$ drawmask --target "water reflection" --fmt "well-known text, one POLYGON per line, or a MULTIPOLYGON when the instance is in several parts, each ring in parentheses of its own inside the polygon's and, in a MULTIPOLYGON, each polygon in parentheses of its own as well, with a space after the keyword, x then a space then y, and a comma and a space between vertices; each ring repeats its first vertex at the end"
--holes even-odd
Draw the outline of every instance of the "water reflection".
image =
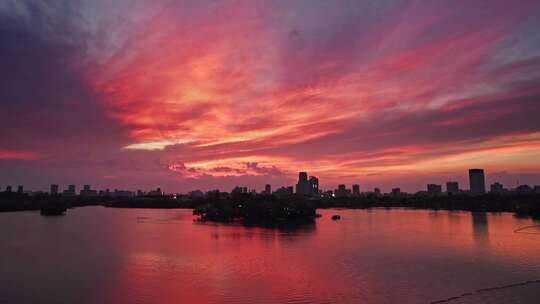
POLYGON ((475 242, 479 248, 487 247, 489 244, 488 218, 486 212, 471 212, 472 226, 472 230, 475 242))
POLYGON ((297 239, 301 237, 305 238, 316 232, 316 222, 288 225, 264 226, 251 225, 251 226, 239 222, 233 223, 226 223, 203 221, 195 220, 193 224, 212 229, 211 237, 216 240, 221 239, 225 239, 238 240, 245 239, 249 240, 255 238, 267 241, 273 241, 278 237, 285 241, 297 239))
POLYGON ((31 213, 0 214, 0 253, 0 280, 4 283, 0 297, 0 303, 57 303, 59 294, 66 303, 232 303, 425 303, 458 295, 470 291, 540 278, 540 239, 538 235, 514 233, 515 228, 539 224, 527 219, 521 219, 505 214, 391 209, 355 210, 319 210, 323 217, 317 220, 315 225, 278 229, 193 221, 190 210, 109 209, 89 207, 70 210, 68 216, 52 221, 31 213), (341 214, 341 221, 331 221, 332 214, 341 214), (32 296, 34 290, 41 290, 39 297, 32 296))

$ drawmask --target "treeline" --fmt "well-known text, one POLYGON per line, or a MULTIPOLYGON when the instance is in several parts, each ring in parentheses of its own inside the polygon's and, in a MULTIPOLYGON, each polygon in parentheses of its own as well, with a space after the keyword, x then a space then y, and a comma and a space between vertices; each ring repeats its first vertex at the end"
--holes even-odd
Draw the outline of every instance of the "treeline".
POLYGON ((262 225, 297 224, 308 223, 313 222, 316 216, 316 202, 301 198, 293 199, 278 199, 274 196, 268 196, 247 194, 243 194, 234 195, 228 199, 211 198, 201 204, 194 209, 193 214, 201 216, 201 220, 206 221, 212 221, 229 222, 240 221, 245 224, 262 225))
POLYGON ((423 209, 476 211, 489 212, 512 212, 521 215, 531 216, 540 218, 540 195, 520 194, 503 195, 491 194, 479 195, 481 196, 459 195, 437 196, 415 196, 411 195, 399 197, 383 196, 380 197, 372 196, 320 200, 318 206, 320 208, 330 208, 334 207, 349 208, 399 207, 419 208, 423 209))
POLYGON ((160 197, 135 197, 129 198, 123 197, 119 198, 109 197, 95 197, 73 196, 51 195, 45 194, 33 196, 26 195, 28 194, 0 192, 0 212, 11 211, 38 210, 51 206, 64 206, 68 208, 84 206, 100 206, 122 208, 195 208, 194 202, 184 202, 166 196, 160 197))
POLYGON ((0 192, 0 212, 13 211, 18 211, 39 210, 51 206, 63 206, 67 208, 92 205, 99 205, 99 202, 80 197, 68 197, 44 195, 33 196, 29 196, 26 194, 18 193, 0 192))
POLYGON ((492 212, 512 212, 519 215, 540 218, 540 194, 509 194, 505 195, 487 194, 479 196, 460 195, 436 196, 403 195, 395 197, 387 195, 380 196, 366 195, 357 197, 339 198, 327 197, 323 198, 293 195, 279 198, 273 195, 268 195, 248 193, 238 193, 224 196, 218 192, 201 197, 191 198, 186 196, 175 198, 167 196, 159 197, 138 197, 124 198, 102 197, 66 196, 53 196, 47 195, 29 196, 25 194, 0 192, 0 211, 38 210, 51 205, 70 207, 100 205, 107 207, 128 208, 193 208, 202 219, 228 221, 236 219, 242 219, 246 221, 262 221, 266 219, 273 221, 300 219, 315 216, 316 208, 331 208, 335 207, 346 208, 403 207, 429 209, 458 210, 492 212))

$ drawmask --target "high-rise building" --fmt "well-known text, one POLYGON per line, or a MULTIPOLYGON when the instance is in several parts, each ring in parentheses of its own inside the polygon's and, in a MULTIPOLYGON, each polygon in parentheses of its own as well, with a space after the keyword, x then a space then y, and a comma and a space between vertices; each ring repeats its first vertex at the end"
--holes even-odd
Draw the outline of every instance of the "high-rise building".
POLYGON ((459 192, 459 186, 458 182, 452 181, 450 181, 446 183, 446 186, 447 194, 452 195, 458 194, 459 192))
POLYGON ((436 196, 440 195, 442 192, 442 187, 441 185, 433 184, 428 184, 427 187, 427 191, 429 195, 436 196))
POLYGON ((360 188, 359 184, 353 184, 352 187, 352 194, 355 196, 359 196, 360 194, 360 188))
POLYGON ((314 176, 310 176, 309 181, 309 187, 308 194, 318 194, 319 192, 319 182, 318 178, 314 176))
POLYGON ((380 196, 381 195, 381 191, 380 188, 376 187, 374 189, 374 193, 376 196, 380 196))
POLYGON ((310 176, 308 181, 308 176, 307 172, 299 172, 299 176, 298 181, 296 185, 296 193, 299 194, 306 195, 310 195, 319 193, 319 182, 318 178, 314 176, 310 176))
POLYGON ((265 194, 270 195, 272 193, 271 190, 271 186, 270 184, 266 184, 265 187, 265 194))
POLYGON ((490 192, 493 193, 499 194, 504 192, 504 189, 502 184, 498 182, 496 182, 490 185, 490 192))
POLYGON ((485 192, 485 179, 484 170, 482 169, 470 169, 469 172, 470 190, 471 194, 484 194, 485 192))
POLYGON ((6 188, 5 192, 10 193, 12 192, 12 186, 8 185, 7 187, 6 185, 6 188))
POLYGON ((397 197, 401 196, 401 192, 400 188, 393 188, 391 191, 393 197, 397 197))
POLYGON ((50 189, 50 194, 53 195, 58 195, 59 189, 59 185, 57 184, 51 184, 50 189))
POLYGON ((309 193, 310 184, 309 186, 309 184, 307 172, 299 172, 299 176, 298 181, 296 185, 296 193, 305 195, 309 193))
POLYGON ((22 194, 24 191, 24 189, 22 185, 19 185, 17 188, 17 193, 22 194))

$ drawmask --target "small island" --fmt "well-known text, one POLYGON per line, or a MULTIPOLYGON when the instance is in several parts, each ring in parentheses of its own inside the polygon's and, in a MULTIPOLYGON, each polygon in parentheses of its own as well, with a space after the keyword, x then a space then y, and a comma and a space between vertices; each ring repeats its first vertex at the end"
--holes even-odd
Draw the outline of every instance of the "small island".
POLYGON ((317 216, 316 211, 316 203, 312 201, 299 199, 291 200, 283 199, 279 200, 271 196, 267 196, 263 199, 249 195, 234 195, 229 199, 224 200, 216 199, 210 200, 194 208, 193 214, 198 215, 200 221, 231 222, 239 222, 246 225, 261 226, 282 226, 297 225, 313 223, 317 216))

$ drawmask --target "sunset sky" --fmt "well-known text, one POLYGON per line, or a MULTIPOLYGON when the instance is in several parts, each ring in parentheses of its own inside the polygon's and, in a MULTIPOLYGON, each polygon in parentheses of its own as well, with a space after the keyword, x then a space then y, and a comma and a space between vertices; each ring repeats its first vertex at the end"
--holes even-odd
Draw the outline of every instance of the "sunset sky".
POLYGON ((384 192, 398 186, 407 191, 425 189, 425 184, 456 180, 467 190, 467 168, 485 168, 488 183, 498 181, 512 188, 517 182, 540 185, 540 1, 367 1, 268 1, 202 1, 94 0, 80 1, 0 0, 0 186, 24 184, 26 188, 47 190, 50 184, 90 184, 95 188, 147 189, 160 186, 167 192, 218 188, 228 191, 237 184, 261 190, 267 182, 275 188, 294 183, 300 170, 319 177, 323 189, 333 188, 339 183, 358 183, 364 192, 378 185, 384 192))

